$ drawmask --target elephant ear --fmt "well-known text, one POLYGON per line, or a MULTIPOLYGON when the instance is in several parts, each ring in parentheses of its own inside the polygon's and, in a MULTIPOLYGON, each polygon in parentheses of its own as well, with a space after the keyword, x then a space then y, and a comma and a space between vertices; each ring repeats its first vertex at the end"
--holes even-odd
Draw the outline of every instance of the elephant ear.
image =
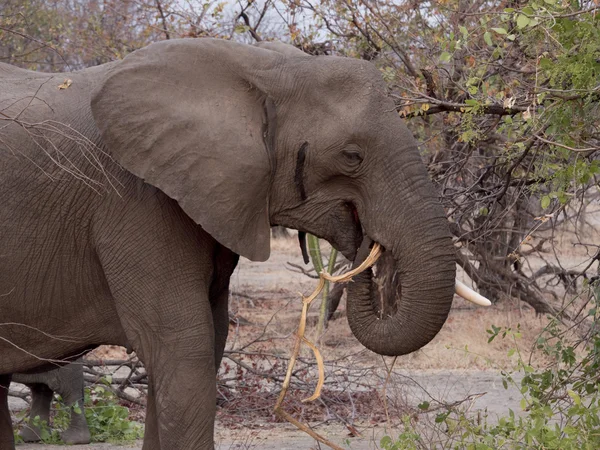
POLYGON ((186 39, 160 42, 133 53, 111 67, 102 83, 92 93, 91 108, 94 119, 109 153, 127 170, 159 189, 177 201, 185 213, 222 244, 237 253, 252 260, 261 261, 268 259, 270 252, 270 227, 268 205, 269 189, 275 168, 274 141, 276 120, 274 102, 264 88, 275 71, 278 57, 275 52, 241 44, 211 39, 186 39))

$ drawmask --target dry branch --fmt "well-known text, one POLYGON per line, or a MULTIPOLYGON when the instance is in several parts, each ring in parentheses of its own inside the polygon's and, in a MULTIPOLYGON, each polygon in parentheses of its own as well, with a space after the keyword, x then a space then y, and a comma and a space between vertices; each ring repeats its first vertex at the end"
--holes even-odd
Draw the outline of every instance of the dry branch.
POLYGON ((301 345, 304 342, 312 349, 317 361, 319 370, 319 380, 312 396, 302 401, 307 402, 313 401, 319 398, 324 381, 324 375, 323 362, 319 352, 315 345, 308 341, 304 336, 306 325, 306 320, 309 306, 324 288, 326 281, 337 283, 349 282, 355 276, 374 264, 381 255, 382 250, 379 244, 375 244, 366 260, 356 268, 346 273, 335 277, 330 275, 325 272, 321 272, 318 285, 311 295, 307 297, 302 296, 302 311, 293 351, 291 356, 283 386, 274 408, 276 414, 288 421, 320 442, 336 450, 342 450, 340 447, 315 432, 294 418, 283 409, 282 405, 289 387, 294 366, 296 362, 301 345))

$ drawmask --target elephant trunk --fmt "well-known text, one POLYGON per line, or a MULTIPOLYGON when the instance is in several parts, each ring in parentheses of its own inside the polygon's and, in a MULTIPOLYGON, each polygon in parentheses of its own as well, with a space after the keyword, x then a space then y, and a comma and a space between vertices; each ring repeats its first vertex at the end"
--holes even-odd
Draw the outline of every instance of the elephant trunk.
MULTIPOLYGON (((347 314, 350 327, 354 335, 364 346, 381 355, 397 356, 413 352, 429 343, 442 327, 448 315, 454 295, 456 271, 455 250, 451 239, 447 220, 431 184, 423 170, 415 175, 413 193, 418 194, 409 199, 398 203, 396 208, 378 205, 378 210, 383 212, 378 215, 379 220, 366 229, 368 236, 383 245, 387 252, 392 255, 395 263, 394 276, 401 288, 381 290, 397 297, 395 311, 388 311, 386 316, 380 314, 386 310, 379 307, 379 290, 373 280, 373 271, 370 269, 354 277, 347 287, 347 314)), ((365 238, 355 261, 356 266, 368 253, 369 239, 365 238)), ((393 303, 384 299, 383 303, 393 303)), ((387 192, 383 186, 382 192, 387 192)))
MULTIPOLYGON (((425 255, 404 268, 400 264, 399 258, 395 258, 400 287, 401 298, 396 299, 396 310, 391 316, 381 317, 379 303, 379 291, 373 280, 373 272, 370 268, 355 277, 348 287, 347 314, 350 327, 354 335, 364 346, 381 355, 396 356, 407 354, 419 349, 431 341, 442 327, 448 315, 454 294, 455 263, 453 258, 447 256, 441 259, 439 253, 425 255)), ((357 258, 356 264, 360 263, 357 258)))

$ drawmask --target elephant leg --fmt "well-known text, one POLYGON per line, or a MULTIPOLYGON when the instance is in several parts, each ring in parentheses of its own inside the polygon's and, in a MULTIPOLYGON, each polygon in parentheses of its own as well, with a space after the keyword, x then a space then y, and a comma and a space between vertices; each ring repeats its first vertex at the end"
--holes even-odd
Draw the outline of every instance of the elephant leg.
POLYGON ((216 408, 215 402, 216 396, 214 334, 212 326, 212 318, 208 309, 203 316, 210 319, 210 329, 202 333, 193 332, 190 336, 190 329, 185 326, 182 318, 176 322, 182 323, 181 327, 172 324, 173 334, 168 333, 150 344, 150 337, 143 337, 141 345, 133 344, 143 360, 148 372, 148 379, 152 386, 150 404, 154 409, 149 416, 149 433, 145 438, 144 448, 159 448, 156 442, 156 437, 161 444, 160 449, 187 450, 209 450, 214 448, 214 423, 216 408), (159 432, 152 431, 154 419, 159 432))
MULTIPOLYGON (((144 439, 144 449, 195 450, 214 449, 214 422, 216 410, 215 349, 215 335, 211 308, 208 296, 208 284, 203 280, 193 281, 194 273, 185 273, 178 262, 165 264, 178 269, 169 272, 152 274, 152 280, 145 279, 142 283, 119 285, 120 291, 115 297, 116 305, 123 328, 130 343, 145 365, 150 386, 150 413, 148 417, 148 433, 144 439), (182 280, 174 279, 164 280, 165 274, 174 277, 184 276, 182 280)), ((132 276, 127 279, 136 279, 132 276)))
POLYGON ((150 197, 135 197, 136 207, 128 206, 116 223, 125 228, 112 229, 113 222, 108 221, 106 230, 100 228, 97 234, 99 259, 112 294, 116 311, 127 340, 138 355, 146 368, 151 389, 151 402, 154 401, 154 413, 149 415, 156 418, 158 433, 152 430, 153 424, 149 423, 149 434, 145 438, 144 449, 159 447, 163 450, 212 450, 214 446, 214 423, 216 410, 215 332, 210 301, 210 290, 221 263, 215 260, 221 246, 207 233, 184 214, 176 203, 154 191, 150 197), (160 220, 151 220, 157 215, 156 210, 161 212, 160 220), (158 437, 159 443, 150 441, 158 437))
POLYGON ((62 440, 67 444, 73 445, 90 443, 91 437, 84 410, 84 389, 83 366, 80 360, 59 369, 58 376, 59 385, 56 390, 70 410, 70 420, 69 427, 61 433, 62 440))
POLYGON ((239 260, 240 257, 227 248, 220 247, 215 258, 216 268, 216 272, 209 292, 215 336, 215 370, 218 373, 224 352, 229 329, 229 312, 228 308, 229 300, 229 290, 230 278, 239 260))
POLYGON ((12 375, 8 375, 0 375, 0 450, 14 450, 14 437, 13 433, 12 422, 8 405, 8 392, 12 375))
POLYGON ((155 398, 151 380, 149 378, 148 387, 148 392, 146 410, 144 437, 142 450, 161 450, 158 428, 158 422, 156 412, 155 398))
POLYGON ((40 426, 43 421, 48 427, 51 404, 53 399, 54 391, 45 384, 39 383, 26 385, 31 389, 32 401, 28 424, 24 426, 20 433, 20 435, 24 442, 37 442, 41 440, 41 430, 40 426), (35 424, 34 422, 38 423, 39 425, 35 424))
POLYGON ((215 370, 218 373, 224 352, 229 329, 229 317, 228 304, 229 290, 225 288, 216 298, 212 299, 211 304, 215 336, 215 370))

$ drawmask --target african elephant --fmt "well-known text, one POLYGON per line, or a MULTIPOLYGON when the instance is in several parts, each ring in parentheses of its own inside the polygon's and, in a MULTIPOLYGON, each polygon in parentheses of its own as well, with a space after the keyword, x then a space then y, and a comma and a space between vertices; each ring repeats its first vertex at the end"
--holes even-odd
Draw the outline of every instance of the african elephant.
POLYGON ((455 283, 455 253, 445 215, 410 132, 400 119, 378 70, 369 62, 341 57, 311 56, 286 45, 268 43, 260 47, 213 39, 184 39, 159 42, 130 54, 122 60, 68 74, 35 73, 0 63, 0 413, 0 450, 14 448, 5 390, 14 372, 41 369, 46 361, 64 360, 101 344, 131 345, 148 370, 149 392, 143 449, 212 449, 215 412, 215 373, 222 357, 228 330, 228 282, 240 255, 258 262, 269 258, 271 225, 281 225, 324 238, 356 264, 367 254, 372 239, 395 257, 403 296, 394 316, 380 319, 372 301, 371 271, 364 272, 349 285, 347 314, 351 331, 368 348, 382 355, 402 355, 427 345, 442 327, 451 306, 455 283))
POLYGON ((86 444, 90 442, 91 437, 84 411, 84 389, 83 366, 80 361, 45 372, 26 374, 14 373, 11 381, 24 384, 31 389, 32 400, 29 423, 20 431, 21 438, 26 442, 36 442, 40 440, 41 432, 39 427, 34 422, 34 418, 38 415, 40 420, 49 423, 49 415, 54 393, 58 393, 69 408, 71 417, 69 427, 61 433, 61 439, 67 444, 86 444), (73 410, 76 405, 80 411, 73 410))

